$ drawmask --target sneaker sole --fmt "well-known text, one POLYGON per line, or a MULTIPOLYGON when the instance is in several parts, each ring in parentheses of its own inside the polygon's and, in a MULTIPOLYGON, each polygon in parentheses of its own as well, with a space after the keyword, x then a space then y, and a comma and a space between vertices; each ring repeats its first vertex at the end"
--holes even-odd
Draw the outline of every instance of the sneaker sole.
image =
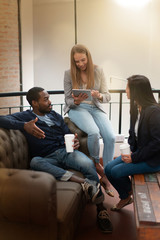
POLYGON ((113 226, 112 229, 104 230, 99 227, 102 233, 112 233, 113 231, 113 226))
POLYGON ((100 229, 102 233, 112 233, 114 231, 112 230, 102 230, 100 229))

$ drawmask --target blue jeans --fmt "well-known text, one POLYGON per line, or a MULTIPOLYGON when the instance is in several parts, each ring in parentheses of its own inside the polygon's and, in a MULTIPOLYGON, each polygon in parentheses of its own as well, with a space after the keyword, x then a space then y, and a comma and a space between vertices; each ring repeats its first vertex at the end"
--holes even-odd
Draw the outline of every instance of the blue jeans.
POLYGON ((122 199, 124 199, 128 197, 129 196, 129 192, 132 190, 131 181, 129 176, 136 174, 149 173, 160 171, 160 166, 156 167, 152 167, 150 166, 145 162, 135 163, 137 164, 131 163, 126 163, 121 160, 121 156, 120 156, 109 163, 107 165, 105 168, 105 173, 108 179, 117 191, 119 193, 119 197, 122 199))
POLYGON ((103 162, 104 168, 107 164, 107 163, 113 159, 114 149, 115 136, 110 122, 108 119, 106 114, 95 106, 96 105, 84 104, 86 103, 82 103, 74 109, 70 109, 69 114, 68 114, 70 119, 82 130, 88 134, 88 148, 90 155, 95 161, 95 162, 99 162, 99 154, 100 148, 99 141, 100 135, 102 136, 104 145, 103 154, 103 162))
POLYGON ((99 182, 99 180, 93 161, 86 156, 86 155, 81 152, 76 150, 72 153, 67 153, 65 148, 62 148, 57 150, 51 154, 45 157, 36 157, 32 158, 30 165, 33 170, 41 171, 46 172, 52 174, 57 180, 61 179, 66 172, 67 169, 73 169, 79 171, 87 178, 94 181, 99 182))

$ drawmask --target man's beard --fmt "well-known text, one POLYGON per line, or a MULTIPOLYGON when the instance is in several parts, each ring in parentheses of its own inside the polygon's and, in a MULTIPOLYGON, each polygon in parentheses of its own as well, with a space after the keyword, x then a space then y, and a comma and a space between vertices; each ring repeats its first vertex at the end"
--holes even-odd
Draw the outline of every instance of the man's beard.
POLYGON ((46 109, 39 107, 39 109, 38 109, 40 113, 44 114, 49 113, 51 112, 52 108, 49 108, 51 105, 49 105, 48 108, 45 108, 46 109))

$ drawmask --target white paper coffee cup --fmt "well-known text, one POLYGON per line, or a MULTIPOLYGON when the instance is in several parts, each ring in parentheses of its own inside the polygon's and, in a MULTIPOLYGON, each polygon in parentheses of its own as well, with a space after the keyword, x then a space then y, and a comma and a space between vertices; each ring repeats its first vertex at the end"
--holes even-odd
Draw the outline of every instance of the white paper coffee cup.
POLYGON ((130 154, 130 145, 127 143, 120 145, 120 148, 121 154, 127 154, 125 155, 130 154))
POLYGON ((64 139, 65 139, 66 151, 69 152, 73 152, 74 151, 73 147, 74 141, 73 143, 74 136, 75 138, 74 134, 65 134, 64 139))

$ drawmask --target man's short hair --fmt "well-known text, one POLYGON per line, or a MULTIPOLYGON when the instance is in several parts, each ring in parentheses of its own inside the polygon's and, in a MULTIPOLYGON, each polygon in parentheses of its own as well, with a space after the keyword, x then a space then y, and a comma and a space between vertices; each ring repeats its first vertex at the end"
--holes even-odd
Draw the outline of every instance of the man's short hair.
POLYGON ((44 90, 44 89, 40 87, 34 87, 30 89, 27 93, 26 98, 30 105, 32 106, 32 101, 35 100, 33 101, 38 101, 40 97, 39 92, 45 91, 44 90))

